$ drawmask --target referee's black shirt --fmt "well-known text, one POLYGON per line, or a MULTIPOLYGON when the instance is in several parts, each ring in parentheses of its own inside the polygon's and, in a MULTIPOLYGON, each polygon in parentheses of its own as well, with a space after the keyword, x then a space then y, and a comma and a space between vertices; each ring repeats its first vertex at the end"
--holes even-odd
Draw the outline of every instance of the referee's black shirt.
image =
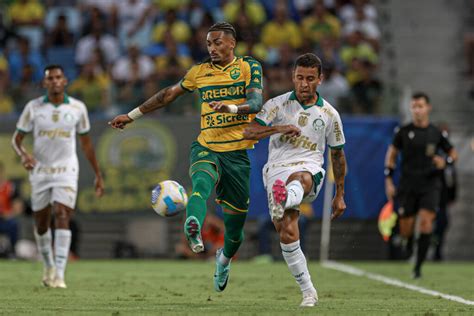
POLYGON ((447 138, 447 134, 441 132, 438 128, 431 124, 426 128, 417 127, 412 123, 396 129, 392 145, 398 149, 401 154, 401 172, 400 187, 404 189, 419 191, 428 189, 440 184, 439 174, 433 162, 433 155, 439 153, 440 149, 447 153, 453 147, 447 138))

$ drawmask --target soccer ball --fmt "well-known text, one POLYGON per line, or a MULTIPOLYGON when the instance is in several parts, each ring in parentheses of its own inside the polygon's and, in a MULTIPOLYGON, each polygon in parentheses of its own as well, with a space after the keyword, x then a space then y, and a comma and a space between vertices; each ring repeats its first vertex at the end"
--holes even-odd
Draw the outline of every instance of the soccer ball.
POLYGON ((185 190, 180 184, 175 181, 170 180, 166 180, 159 183, 152 191, 151 200, 152 206, 155 212, 160 215, 166 217, 174 216, 181 212, 181 211, 185 210, 188 200, 188 198, 185 190))

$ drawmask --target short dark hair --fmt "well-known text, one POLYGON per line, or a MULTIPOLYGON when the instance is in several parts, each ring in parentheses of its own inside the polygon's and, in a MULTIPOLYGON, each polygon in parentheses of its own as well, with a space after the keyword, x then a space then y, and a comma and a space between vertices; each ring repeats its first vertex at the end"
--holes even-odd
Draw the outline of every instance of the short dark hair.
POLYGON ((424 98, 426 102, 426 103, 430 104, 430 99, 428 95, 426 93, 422 92, 415 92, 414 94, 413 92, 412 99, 417 99, 424 98))
POLYGON ((61 70, 64 75, 64 70, 62 66, 58 64, 49 64, 51 65, 47 65, 44 69, 44 74, 47 70, 48 71, 52 70, 57 69, 61 70))
POLYGON ((322 72, 322 63, 320 58, 316 55, 312 53, 306 53, 300 56, 296 59, 293 70, 294 69, 295 70, 298 66, 308 68, 317 68, 318 72, 319 77, 320 76, 322 72))
POLYGON ((235 40, 237 36, 235 29, 230 23, 226 22, 218 22, 213 25, 208 29, 208 33, 211 32, 217 31, 221 31, 232 36, 235 40))

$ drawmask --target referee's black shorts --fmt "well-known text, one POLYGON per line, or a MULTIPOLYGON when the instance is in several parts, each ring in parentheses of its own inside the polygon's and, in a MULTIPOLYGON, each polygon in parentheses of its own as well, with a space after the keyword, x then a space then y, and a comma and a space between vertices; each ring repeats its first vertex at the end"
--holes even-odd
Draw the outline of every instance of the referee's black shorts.
POLYGON ((425 209, 434 212, 438 211, 440 200, 440 194, 441 188, 438 186, 432 186, 422 190, 399 188, 396 198, 398 205, 397 212, 400 218, 415 216, 420 209, 425 209))

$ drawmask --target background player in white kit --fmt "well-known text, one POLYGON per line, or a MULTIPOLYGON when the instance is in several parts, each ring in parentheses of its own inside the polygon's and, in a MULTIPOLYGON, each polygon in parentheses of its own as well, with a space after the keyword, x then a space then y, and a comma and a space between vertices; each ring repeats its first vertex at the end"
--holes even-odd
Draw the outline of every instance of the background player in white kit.
POLYGON ((246 129, 244 137, 250 139, 260 139, 270 136, 269 159, 263 170, 263 179, 268 195, 270 214, 276 229, 280 236, 280 243, 284 259, 300 287, 303 294, 303 300, 300 306, 314 306, 319 300, 309 274, 305 257, 299 245, 299 231, 298 227, 299 205, 303 202, 311 202, 315 200, 322 185, 325 173, 323 166, 326 142, 331 149, 331 159, 336 185, 336 193, 332 203, 332 219, 342 215, 346 207, 344 200, 345 157, 343 149, 345 142, 341 120, 337 111, 317 93, 316 89, 321 82, 321 61, 316 55, 308 53, 297 57, 293 72, 293 79, 295 90, 276 97, 266 102, 254 121, 246 129))
POLYGON ((47 95, 31 100, 25 107, 17 124, 17 131, 13 134, 12 144, 14 149, 19 156, 24 167, 28 171, 32 189, 31 200, 35 223, 35 238, 44 263, 43 285, 52 287, 66 288, 64 277, 71 240, 71 232, 69 228, 69 223, 76 202, 79 167, 76 151, 76 132, 80 135, 81 146, 95 173, 95 185, 96 195, 100 197, 103 193, 103 181, 95 155, 91 139, 89 135, 90 125, 86 106, 83 102, 68 96, 65 92, 67 81, 61 66, 57 65, 50 65, 45 68, 43 84, 47 91, 47 95), (22 145, 25 134, 33 132, 33 155, 29 154, 22 145), (50 229, 52 207, 55 215, 55 228, 54 259, 52 248, 52 235, 50 229))

